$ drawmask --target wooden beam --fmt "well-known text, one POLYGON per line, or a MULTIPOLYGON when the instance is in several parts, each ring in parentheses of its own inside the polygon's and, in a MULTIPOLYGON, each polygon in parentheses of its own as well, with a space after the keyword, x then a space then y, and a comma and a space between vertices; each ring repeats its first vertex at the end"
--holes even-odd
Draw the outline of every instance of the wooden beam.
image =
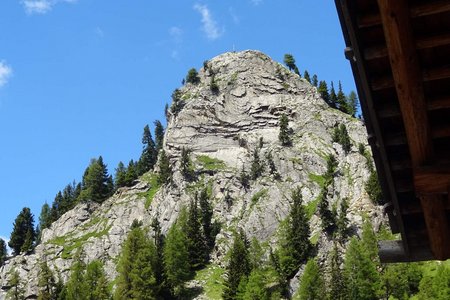
POLYGON ((449 223, 445 211, 446 204, 444 203, 450 198, 440 195, 428 195, 420 197, 422 209, 425 219, 431 249, 436 259, 443 260, 450 258, 450 232, 449 223))
MULTIPOLYGON (((429 98, 427 102, 427 110, 430 111, 434 111, 442 109, 450 109, 450 96, 447 95, 443 97, 439 97, 429 98)), ((387 103, 382 107, 378 110, 378 114, 379 118, 387 118, 398 117, 401 115, 400 108, 396 105, 392 103, 387 103)))
MULTIPOLYGON (((411 18, 415 18, 430 15, 436 14, 443 13, 450 11, 450 3, 447 1, 433 1, 435 2, 427 1, 429 2, 417 5, 411 7, 410 14, 411 18)), ((381 23, 381 18, 379 14, 368 14, 370 15, 365 15, 359 18, 358 25, 359 28, 365 28, 380 25, 381 23)))
POLYGON ((450 166, 446 165, 440 165, 442 166, 427 167, 423 167, 414 169, 414 183, 416 191, 419 195, 438 194, 447 194, 450 186, 450 166))
MULTIPOLYGON (((427 115, 427 107, 423 88, 422 73, 415 46, 412 29, 410 22, 410 12, 407 0, 378 0, 379 8, 394 81, 407 137, 413 170, 424 165, 429 165, 433 157, 433 153, 431 133, 427 115)), ((450 238, 448 222, 442 201, 438 201, 440 195, 421 196, 421 202, 428 233, 431 249, 436 259, 450 258, 450 238)))
MULTIPOLYGON (((450 34, 444 34, 440 35, 437 35, 429 37, 421 38, 417 39, 415 44, 417 49, 420 50, 432 48, 441 46, 450 45, 450 34)), ((377 46, 370 47, 365 49, 364 54, 364 58, 367 60, 372 60, 387 57, 388 53, 387 49, 385 45, 381 45, 377 46)))

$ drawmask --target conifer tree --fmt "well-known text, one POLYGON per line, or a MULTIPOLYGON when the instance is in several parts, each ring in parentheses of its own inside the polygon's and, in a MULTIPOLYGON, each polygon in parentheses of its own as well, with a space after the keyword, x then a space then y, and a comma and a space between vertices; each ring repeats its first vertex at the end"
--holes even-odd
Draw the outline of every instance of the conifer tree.
POLYGON ((442 263, 437 266, 434 274, 426 273, 420 282, 420 286, 419 287, 420 291, 418 295, 420 300, 426 300, 430 299, 437 300, 446 300, 450 298, 450 268, 443 263, 442 263))
POLYGON ((189 256, 189 262, 192 270, 196 270, 204 266, 208 259, 208 251, 207 244, 205 240, 201 222, 200 214, 198 206, 197 199, 194 199, 194 201, 191 200, 188 211, 187 219, 185 225, 185 230, 187 237, 187 245, 189 256))
POLYGON ((351 143, 349 135, 346 127, 345 124, 340 124, 334 128, 332 139, 333 139, 333 142, 337 142, 337 143, 341 144, 342 148, 347 155, 350 150, 351 150, 351 143))
POLYGON ((19 273, 16 269, 13 269, 10 274, 8 281, 8 286, 10 287, 7 293, 7 299, 12 300, 23 300, 24 298, 24 289, 19 273))
POLYGON ((126 178, 127 170, 124 165, 122 161, 120 161, 116 169, 115 178, 115 187, 118 188, 126 186, 126 178))
POLYGON ((57 296, 55 289, 56 289, 56 282, 53 273, 49 267, 48 267, 47 263, 44 259, 40 264, 40 270, 38 280, 38 289, 39 287, 38 295, 38 300, 52 300, 57 299, 58 294, 57 296))
POLYGON ((339 110, 345 113, 349 114, 350 109, 349 109, 346 97, 342 89, 342 86, 340 81, 339 80, 338 88, 338 92, 336 97, 337 103, 339 110))
POLYGON ((189 83, 196 84, 200 82, 200 78, 198 77, 198 73, 196 69, 195 68, 191 68, 188 72, 187 76, 186 77, 186 83, 189 83))
POLYGON ((163 185, 169 184, 172 180, 172 168, 171 168, 169 159, 166 154, 164 150, 162 148, 159 160, 159 172, 157 182, 158 180, 158 184, 163 185))
POLYGON ((154 121, 155 141, 156 153, 160 153, 158 152, 163 148, 164 136, 164 128, 160 121, 159 120, 155 120, 157 121, 154 121))
POLYGON ((370 256, 363 244, 354 237, 350 241, 346 252, 344 266, 344 274, 347 291, 346 299, 353 300, 368 300, 377 299, 377 293, 379 289, 379 274, 377 273, 375 264, 370 257, 370 256))
POLYGON ((274 176, 275 179, 278 180, 280 179, 280 175, 277 170, 274 162, 272 153, 273 152, 269 151, 266 156, 267 164, 269 168, 269 173, 274 176))
POLYGON ((329 103, 332 108, 337 108, 337 105, 338 101, 337 96, 335 90, 333 80, 331 83, 331 86, 329 94, 329 103))
POLYGON ((137 168, 137 164, 133 161, 135 160, 130 160, 126 169, 125 180, 125 186, 129 186, 127 187, 133 186, 133 185, 135 181, 138 177, 137 168))
POLYGON ((318 205, 319 211, 319 215, 321 219, 321 228, 329 234, 333 234, 336 228, 336 217, 332 212, 329 207, 329 203, 327 197, 327 189, 325 188, 321 191, 320 200, 318 205))
POLYGON ((167 280, 172 290, 174 295, 178 296, 182 294, 182 287, 184 282, 188 280, 190 276, 189 253, 187 245, 188 243, 187 237, 183 229, 182 222, 179 218, 171 227, 169 230, 164 247, 164 255, 165 271, 167 276, 167 280))
POLYGON ((290 137, 291 130, 289 127, 289 122, 288 117, 284 114, 282 114, 280 118, 279 124, 280 129, 279 134, 279 140, 283 146, 288 146, 292 145, 291 135, 290 137))
POLYGON ((155 254, 154 259, 152 263, 152 268, 154 272, 155 276, 156 284, 157 288, 155 293, 163 298, 167 298, 169 295, 169 288, 167 285, 167 278, 165 270, 164 256, 165 238, 162 232, 161 226, 157 215, 152 221, 151 225, 153 232, 153 242, 155 246, 155 254))
POLYGON ((181 151, 181 157, 180 166, 181 172, 185 179, 189 181, 193 180, 195 177, 195 173, 194 168, 192 162, 190 158, 190 153, 191 151, 187 148, 183 147, 181 151))
POLYGON ((200 209, 200 216, 205 242, 208 248, 208 252, 213 248, 215 240, 215 235, 218 233, 214 231, 214 227, 212 222, 213 210, 210 201, 207 189, 203 188, 197 195, 200 209))
POLYGON ((105 273, 103 263, 98 260, 94 260, 87 265, 85 275, 83 280, 87 288, 87 300, 107 300, 111 299, 111 295, 108 287, 109 283, 105 273))
POLYGON ((15 220, 13 230, 11 234, 9 244, 8 242, 9 247, 13 250, 15 255, 19 254, 24 251, 26 252, 31 250, 36 237, 34 227, 34 218, 29 208, 24 207, 15 220))
POLYGON ((226 271, 228 275, 225 282, 225 288, 222 295, 223 299, 227 300, 231 300, 236 299, 237 294, 239 285, 242 279, 247 277, 251 271, 251 266, 250 262, 248 246, 248 242, 244 232, 242 230, 235 235, 232 246, 230 250, 230 258, 227 267, 226 271))
POLYGON ((45 229, 50 227, 52 222, 51 217, 51 211, 50 207, 46 202, 42 207, 41 212, 39 218, 39 224, 40 232, 41 232, 45 229))
POLYGON ((87 300, 88 292, 88 288, 84 279, 85 274, 86 270, 86 265, 83 260, 83 255, 82 250, 78 250, 74 258, 74 261, 71 267, 71 273, 66 285, 66 296, 65 300, 87 300))
POLYGON ((304 72, 304 79, 310 83, 311 83, 311 79, 308 71, 306 69, 304 72))
POLYGON ((316 74, 315 73, 312 77, 312 81, 311 82, 314 87, 318 87, 318 79, 316 74))
POLYGON ((242 300, 267 300, 271 299, 268 291, 266 287, 267 283, 267 278, 266 280, 264 272, 260 269, 255 269, 251 271, 251 272, 246 283, 244 292, 241 297, 242 300))
POLYGON ((341 261, 337 246, 335 243, 332 252, 331 250, 330 261, 330 269, 329 292, 329 299, 342 300, 346 300, 346 295, 345 293, 346 289, 345 285, 345 281, 343 277, 343 273, 340 267, 341 261))
POLYGON ((182 110, 185 104, 185 102, 181 97, 181 92, 179 89, 175 89, 173 93, 172 94, 172 104, 170 108, 170 112, 175 116, 182 110))
POLYGON ((261 163, 259 155, 259 151, 256 147, 253 152, 253 158, 251 166, 251 171, 250 175, 252 180, 256 180, 257 178, 261 176, 264 170, 264 165, 261 163))
POLYGON ((117 284, 114 299, 144 299, 155 299, 155 292, 157 288, 155 276, 152 267, 155 255, 155 247, 151 240, 147 237, 146 233, 141 227, 139 222, 133 222, 132 228, 127 237, 126 241, 124 242, 117 268, 118 273, 117 284))
POLYGON ((142 139, 143 148, 141 156, 138 163, 138 168, 137 172, 139 176, 153 169, 157 159, 156 146, 154 141, 150 130, 148 125, 144 126, 144 131, 142 139))
POLYGON ((242 167, 241 171, 239 175, 239 180, 241 184, 244 188, 246 191, 249 188, 250 178, 249 174, 245 171, 244 165, 242 165, 242 167))
POLYGON ((329 90, 328 92, 328 87, 326 81, 320 81, 319 83, 318 90, 319 94, 320 92, 321 97, 327 104, 331 106, 330 97, 329 90))
POLYGON ((347 198, 343 198, 341 201, 339 214, 337 218, 336 223, 337 231, 339 235, 339 240, 344 241, 348 233, 348 226, 349 220, 347 216, 349 206, 347 198))
POLYGON ((2 239, 0 237, 0 268, 3 265, 6 260, 8 253, 7 254, 6 242, 2 239))
POLYGON ((302 204, 302 198, 301 189, 298 187, 292 191, 291 200, 292 198, 292 203, 290 212, 285 222, 279 248, 279 257, 282 274, 285 278, 292 278, 299 268, 301 264, 305 263, 311 254, 312 250, 312 245, 309 239, 310 230, 308 221, 305 210, 302 204))
POLYGON ((112 177, 108 175, 107 166, 103 162, 102 155, 97 159, 92 159, 90 164, 88 168, 87 168, 83 177, 82 186, 82 190, 80 196, 80 200, 85 201, 91 200, 98 203, 102 203, 105 199, 109 197, 113 191, 113 182, 112 177))
POLYGON ((295 59, 294 59, 293 55, 289 54, 285 54, 284 57, 284 62, 286 66, 287 66, 290 71, 294 71, 296 74, 300 75, 300 73, 295 63, 295 59))
POLYGON ((298 293, 298 297, 295 297, 295 299, 304 300, 322 299, 326 299, 326 292, 324 280, 319 267, 317 263, 314 259, 310 259, 307 263, 304 272, 302 276, 298 293))
POLYGON ((370 176, 365 185, 365 189, 373 203, 378 204, 378 205, 383 204, 383 197, 381 187, 379 183, 378 176, 377 172, 375 170, 371 170, 370 176))
POLYGON ((358 98, 356 93, 354 92, 356 91, 352 91, 348 94, 347 98, 346 103, 347 101, 348 114, 349 114, 353 117, 355 117, 357 112, 358 106, 358 98))

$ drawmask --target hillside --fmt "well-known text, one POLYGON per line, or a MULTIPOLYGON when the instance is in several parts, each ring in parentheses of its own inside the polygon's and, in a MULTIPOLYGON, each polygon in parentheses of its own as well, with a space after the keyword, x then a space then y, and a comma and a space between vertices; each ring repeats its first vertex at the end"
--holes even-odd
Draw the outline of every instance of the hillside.
MULTIPOLYGON (((365 128, 362 121, 329 107, 310 83, 258 51, 224 53, 206 62, 198 74, 198 82, 185 84, 176 93, 176 109, 168 110, 168 122, 164 138, 164 149, 174 173, 170 184, 159 186, 155 179, 160 169, 145 174, 131 187, 119 188, 112 197, 100 204, 87 201, 80 203, 43 231, 41 242, 32 254, 17 256, 8 260, 0 270, 0 299, 5 299, 10 273, 15 269, 24 281, 26 299, 35 299, 37 294, 39 262, 45 259, 49 265, 65 282, 68 278, 75 254, 79 248, 83 249, 85 262, 99 259, 104 262, 107 276, 111 281, 117 276, 116 265, 121 247, 135 219, 142 221, 144 227, 150 229, 153 218, 158 218, 165 234, 176 220, 182 208, 187 206, 201 188, 206 187, 211 195, 214 220, 220 222, 221 228, 211 255, 212 267, 223 270, 227 264, 227 255, 234 232, 242 229, 250 240, 254 237, 263 243, 265 252, 277 248, 280 224, 288 216, 292 202, 291 191, 300 186, 311 230, 310 241, 316 246, 318 263, 327 264, 335 239, 323 230, 318 205, 325 192, 330 210, 335 209, 339 214, 342 201, 348 201, 348 236, 359 234, 365 216, 377 231, 384 221, 381 207, 372 204, 364 188, 371 172, 371 162, 366 154, 369 150, 365 128), (196 179, 187 180, 181 172, 181 153, 183 148, 189 149, 196 179), (333 140, 335 127, 344 124, 352 143, 349 150, 333 140), (291 145, 284 146, 279 142, 280 117, 287 116, 291 145), (241 180, 242 170, 250 175, 256 154, 260 162, 260 174, 245 187, 241 180), (336 159, 336 166, 329 182, 325 176, 330 155, 336 159)), ((297 275, 289 282, 291 295, 298 289, 298 278, 304 270, 300 269, 297 275)), ((207 269, 192 285, 203 285, 211 269, 207 269)), ((211 297, 205 290, 198 297, 203 299, 211 297)), ((347 242, 338 244, 342 252, 347 242)))

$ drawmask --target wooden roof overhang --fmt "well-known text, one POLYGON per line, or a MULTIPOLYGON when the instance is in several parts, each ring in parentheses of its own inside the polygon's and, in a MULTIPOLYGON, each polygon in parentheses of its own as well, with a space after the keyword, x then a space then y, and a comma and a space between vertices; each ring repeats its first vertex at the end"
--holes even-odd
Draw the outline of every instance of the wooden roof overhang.
POLYGON ((351 63, 371 146, 381 185, 391 228, 394 233, 400 233, 402 241, 384 241, 379 244, 379 254, 382 262, 399 262, 437 259, 442 260, 450 258, 450 97, 450 1, 434 0, 335 0, 347 48, 345 54, 351 63))

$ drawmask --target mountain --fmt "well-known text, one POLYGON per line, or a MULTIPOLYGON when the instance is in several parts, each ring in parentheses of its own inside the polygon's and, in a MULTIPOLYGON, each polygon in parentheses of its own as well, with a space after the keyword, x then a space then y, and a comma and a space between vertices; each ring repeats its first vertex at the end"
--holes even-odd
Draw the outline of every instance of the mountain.
MULTIPOLYGON (((39 264, 43 259, 64 281, 68 278, 75 253, 82 247, 85 261, 102 260, 108 277, 112 280, 117 276, 116 264, 121 247, 135 219, 142 221, 144 227, 150 227, 153 218, 159 218, 164 234, 201 187, 205 187, 212 193, 213 219, 221 223, 221 230, 217 236, 211 259, 215 268, 224 268, 234 232, 242 228, 250 240, 254 237, 265 243, 265 250, 277 247, 280 223, 287 217, 291 204, 291 190, 300 186, 311 229, 310 242, 316 245, 318 262, 326 263, 334 243, 333 236, 324 232, 318 206, 321 198, 324 194, 329 203, 328 209, 338 211, 343 200, 348 201, 349 207, 347 213, 349 235, 356 235, 360 230, 365 215, 376 229, 385 221, 380 207, 373 204, 364 188, 371 172, 372 162, 365 153, 369 152, 366 130, 362 121, 329 107, 321 97, 316 88, 263 53, 250 51, 225 53, 206 62, 193 81, 189 81, 173 94, 174 103, 167 113, 168 122, 163 147, 173 170, 172 183, 160 187, 153 172, 146 173, 131 187, 120 188, 108 199, 100 204, 87 201, 77 205, 42 232, 42 240, 33 253, 10 258, 0 270, 0 300, 5 298, 11 271, 15 269, 25 283, 25 293, 28 299, 36 299, 39 264), (187 180, 181 171, 181 153, 188 148, 193 167, 193 179, 187 180), (344 124, 351 142, 349 150, 336 141, 336 129, 344 124), (287 137, 292 145, 282 145, 279 139, 281 116, 288 118, 287 137), (327 164, 332 155, 336 162, 330 180, 326 180, 327 164), (246 174, 256 173, 247 186, 242 184, 241 176, 243 169, 246 174), (255 165, 256 157, 260 164, 255 165)), ((292 293, 297 290, 300 271, 289 284, 292 293)), ((190 284, 203 285, 201 281, 190 284)))

